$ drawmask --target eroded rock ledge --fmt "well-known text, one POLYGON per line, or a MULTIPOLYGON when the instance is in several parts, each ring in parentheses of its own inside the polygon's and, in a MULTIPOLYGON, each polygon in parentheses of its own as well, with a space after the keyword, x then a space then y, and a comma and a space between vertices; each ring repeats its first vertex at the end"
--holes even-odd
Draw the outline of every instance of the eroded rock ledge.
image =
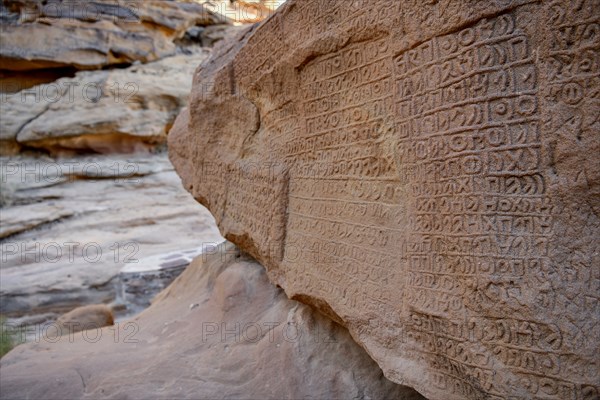
POLYGON ((0 129, 0 153, 15 153, 22 147, 44 150, 56 154, 73 154, 77 152, 116 153, 131 153, 137 151, 149 151, 165 145, 167 133, 180 110, 186 105, 191 77, 196 66, 207 57, 208 51, 199 50, 197 54, 173 56, 151 63, 107 71, 80 71, 72 78, 62 78, 52 83, 40 85, 9 95, 3 95, 2 102, 3 123, 0 129))
POLYGON ((346 326, 393 381, 412 386, 432 399, 499 398, 592 399, 599 398, 600 294, 600 182, 599 85, 600 7, 597 1, 402 1, 290 1, 265 23, 221 47, 196 73, 189 109, 180 114, 169 136, 170 156, 187 189, 213 213, 223 234, 266 265, 270 279, 285 289, 288 296, 311 304, 346 326))
POLYGON ((13 71, 27 71, 52 68, 71 67, 81 70, 87 70, 132 63, 138 61, 146 63, 177 54, 175 40, 183 38, 187 29, 196 25, 208 25, 231 22, 222 16, 214 13, 202 5, 192 2, 155 0, 139 1, 123 1, 101 0, 74 2, 63 0, 3 0, 0 9, 1 36, 3 44, 0 52, 1 68, 13 71))

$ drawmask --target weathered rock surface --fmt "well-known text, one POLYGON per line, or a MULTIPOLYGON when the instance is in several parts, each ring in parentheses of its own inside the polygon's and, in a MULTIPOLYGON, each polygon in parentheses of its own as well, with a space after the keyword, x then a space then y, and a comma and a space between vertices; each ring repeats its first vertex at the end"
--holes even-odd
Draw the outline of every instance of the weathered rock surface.
POLYGON ((88 305, 79 307, 59 317, 56 322, 57 334, 67 335, 85 330, 98 329, 108 326, 112 326, 114 323, 114 316, 110 307, 106 305, 88 305))
POLYGON ((47 340, 18 346, 0 361, 2 372, 0 390, 2 398, 103 398, 284 399, 422 399, 414 390, 387 381, 378 367, 352 339, 348 331, 300 303, 287 299, 284 293, 269 282, 263 268, 253 260, 239 254, 232 245, 224 245, 216 253, 196 261, 139 317, 114 327, 61 337, 59 342, 50 344, 47 340))
POLYGON ((135 61, 148 62, 175 55, 177 48, 174 41, 183 37, 187 29, 196 25, 203 26, 230 22, 225 18, 212 12, 204 6, 193 2, 153 0, 116 2, 111 0, 79 1, 3 0, 0 36, 2 43, 0 50, 1 69, 17 71, 69 67, 80 69, 99 69, 106 66, 131 63, 135 61))
MULTIPOLYGON (((27 325, 33 322, 54 320, 61 314, 83 305, 115 302, 117 298, 119 273, 124 267, 136 265, 141 269, 150 267, 153 261, 148 258, 193 248, 212 247, 222 239, 209 212, 197 204, 181 186, 180 180, 164 153, 150 155, 92 156, 54 160, 49 158, 7 157, 0 158, 0 170, 2 177, 0 184, 0 314, 8 317, 10 323, 27 325)), ((123 311, 128 314, 137 310, 137 306, 123 311)))
POLYGON ((212 245, 205 244, 200 247, 189 249, 184 249, 140 259, 138 263, 131 263, 121 268, 117 281, 117 296, 116 303, 126 305, 128 315, 132 316, 147 308, 151 303, 152 299, 168 286, 194 259, 204 252, 210 252, 216 247, 216 243, 212 245))
POLYGON ((104 153, 147 151, 165 144, 167 133, 180 110, 187 104, 187 99, 194 69, 210 54, 206 49, 196 53, 171 57, 152 63, 105 71, 79 71, 74 78, 63 78, 52 83, 36 86, 11 95, 4 94, 1 101, 2 121, 0 128, 0 143, 5 147, 1 153, 13 153, 23 146, 43 149, 56 153, 75 152, 82 151, 104 153))
POLYGON ((527 398, 552 399, 597 399, 600 395, 600 124, 600 4, 596 1, 366 1, 291 1, 272 17, 238 41, 222 45, 196 73, 189 109, 181 114, 169 136, 169 154, 187 189, 214 214, 222 233, 266 266, 270 280, 284 288, 289 297, 308 303, 345 325, 394 382, 411 386, 433 399, 527 398))
POLYGON ((0 208, 0 216, 2 220, 2 224, 0 227, 0 239, 8 237, 29 230, 34 229, 40 226, 73 216, 77 211, 52 204, 28 204, 20 207, 4 208, 0 208))

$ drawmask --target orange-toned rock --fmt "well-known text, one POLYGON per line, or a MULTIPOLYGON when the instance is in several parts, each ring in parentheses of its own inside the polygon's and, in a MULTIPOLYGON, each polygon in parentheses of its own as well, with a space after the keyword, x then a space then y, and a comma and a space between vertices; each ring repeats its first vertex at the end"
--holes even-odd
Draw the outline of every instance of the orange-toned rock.
POLYGON ((88 305, 86 306, 79 307, 59 317, 56 322, 57 327, 59 328, 62 334, 76 333, 85 330, 98 329, 115 324, 113 313, 110 307, 106 305, 88 305))
POLYGON ((271 280, 285 289, 288 296, 310 304, 345 325, 394 382, 410 385, 432 399, 528 398, 561 399, 597 399, 600 394, 600 188, 600 62, 600 6, 596 0, 532 2, 523 0, 397 1, 291 1, 241 40, 222 45, 196 73, 189 108, 181 114, 169 136, 171 158, 189 191, 214 214, 222 233, 265 265, 271 280))

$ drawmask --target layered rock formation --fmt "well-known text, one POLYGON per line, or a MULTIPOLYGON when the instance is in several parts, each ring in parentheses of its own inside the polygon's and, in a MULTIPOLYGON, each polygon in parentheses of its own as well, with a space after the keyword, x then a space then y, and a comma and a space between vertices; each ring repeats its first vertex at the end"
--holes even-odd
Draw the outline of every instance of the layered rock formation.
POLYGON ((188 190, 213 213, 223 234, 266 266, 270 280, 282 287, 289 297, 308 303, 345 326, 394 382, 410 385, 432 399, 526 398, 561 399, 597 399, 600 394, 600 163, 600 62, 600 5, 595 0, 532 2, 524 0, 500 1, 291 1, 263 24, 235 42, 222 45, 196 73, 189 109, 180 114, 169 136, 170 156, 188 190))
POLYGON ((37 343, 21 345, 1 359, 2 379, 0 390, 1 398, 124 398, 260 399, 394 399, 415 400, 423 398, 414 391, 386 380, 377 366, 352 339, 347 330, 316 313, 307 306, 287 299, 282 290, 276 288, 268 281, 263 267, 227 244, 195 261, 155 302, 151 307, 134 320, 121 322, 118 326, 66 335, 57 340, 53 329, 37 343))
POLYGON ((175 55, 177 47, 174 41, 183 37, 188 29, 196 25, 211 25, 217 23, 227 23, 227 19, 194 2, 152 0, 138 1, 124 1, 102 0, 76 2, 64 0, 3 0, 0 60, 3 69, 13 71, 23 71, 52 68, 71 67, 78 69, 92 69, 121 64, 129 64, 135 61, 148 62, 175 55))
POLYGON ((151 63, 106 71, 86 71, 77 73, 74 78, 63 78, 54 82, 37 86, 9 95, 5 94, 0 105, 3 119, 0 129, 0 142, 4 147, 3 153, 15 152, 22 147, 36 148, 58 153, 85 151, 101 153, 130 152, 153 149, 165 143, 167 133, 180 110, 186 105, 193 71, 208 55, 208 51, 200 51, 193 54, 175 56, 151 63))
POLYGON ((152 150, 164 146, 166 135, 179 111, 187 102, 191 77, 196 66, 201 63, 214 43, 245 28, 231 26, 235 20, 223 14, 225 7, 181 1, 142 1, 116 2, 112 0, 77 2, 57 0, 41 1, 3 0, 0 4, 0 98, 0 107, 3 119, 0 129, 0 155, 11 155, 26 149, 39 149, 53 153, 99 152, 106 153, 152 150))
POLYGON ((209 212, 198 205, 181 186, 180 179, 163 153, 120 156, 90 156, 64 159, 59 161, 46 158, 0 158, 0 293, 0 314, 12 324, 28 325, 55 319, 62 314, 82 305, 117 302, 127 306, 127 310, 118 310, 128 314, 139 311, 139 305, 145 303, 158 282, 146 282, 146 291, 140 289, 135 303, 118 296, 123 278, 119 273, 123 268, 137 266, 141 270, 147 271, 158 262, 168 264, 161 256, 172 256, 183 250, 213 246, 222 239, 209 212))

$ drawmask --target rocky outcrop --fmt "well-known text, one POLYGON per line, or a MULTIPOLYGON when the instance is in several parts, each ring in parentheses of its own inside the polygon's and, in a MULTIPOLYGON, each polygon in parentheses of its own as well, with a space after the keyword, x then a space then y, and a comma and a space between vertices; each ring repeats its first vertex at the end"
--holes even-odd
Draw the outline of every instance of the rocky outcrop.
POLYGON ((595 399, 600 395, 600 328, 600 164, 599 5, 594 1, 418 1, 318 2, 290 0, 268 20, 237 41, 222 45, 196 73, 189 109, 182 112, 169 135, 170 156, 187 189, 213 213, 223 234, 266 266, 269 277, 292 298, 312 305, 347 328, 393 381, 413 387, 432 399, 520 398, 595 399))
POLYGON ((167 267, 187 254, 170 258, 186 249, 213 247, 222 239, 209 212, 195 202, 181 186, 180 180, 164 153, 152 154, 73 157, 59 160, 26 157, 0 158, 2 179, 0 183, 0 314, 12 324, 23 326, 54 320, 63 313, 87 304, 118 303, 126 308, 114 310, 118 318, 140 311, 139 305, 145 303, 158 283, 147 274, 145 291, 139 288, 140 297, 133 301, 128 297, 119 296, 122 281, 129 280, 119 274, 126 267, 147 271, 158 265, 167 267))
POLYGON ((125 153, 154 149, 165 144, 167 133, 180 110, 185 106, 194 69, 207 57, 209 51, 200 51, 194 54, 171 57, 156 62, 107 71, 90 71, 78 72, 74 78, 63 78, 52 83, 36 86, 10 95, 4 94, 1 103, 3 122, 0 128, 0 142, 6 145, 4 153, 15 152, 21 147, 37 148, 56 153, 74 152, 125 153))
POLYGON ((132 63, 136 61, 148 62, 175 55, 177 47, 174 41, 183 37, 188 29, 196 25, 203 26, 230 22, 225 18, 212 12, 204 6, 193 2, 153 0, 134 2, 102 0, 76 2, 59 0, 46 1, 38 0, 3 0, 0 58, 2 69, 17 71, 67 67, 79 69, 99 69, 107 66, 132 63))
POLYGON ((64 336, 54 343, 48 338, 18 346, 1 360, 2 380, 0 391, 2 398, 100 398, 285 399, 311 398, 322 399, 422 399, 414 390, 387 381, 377 366, 353 340, 347 330, 314 312, 308 307, 289 299, 269 282, 263 268, 229 244, 214 248, 213 252, 198 259, 139 317, 102 330, 93 330, 64 336))
POLYGON ((146 151, 164 146, 167 133, 180 110, 186 104, 192 74, 196 66, 202 62, 210 50, 205 48, 246 28, 231 25, 235 21, 222 14, 226 8, 215 5, 181 1, 116 2, 112 0, 77 2, 57 0, 49 1, 4 0, 0 5, 0 35, 2 42, 0 50, 0 105, 3 121, 0 127, 0 155, 11 155, 27 149, 41 149, 52 153, 71 154, 82 152, 104 153, 146 151))

